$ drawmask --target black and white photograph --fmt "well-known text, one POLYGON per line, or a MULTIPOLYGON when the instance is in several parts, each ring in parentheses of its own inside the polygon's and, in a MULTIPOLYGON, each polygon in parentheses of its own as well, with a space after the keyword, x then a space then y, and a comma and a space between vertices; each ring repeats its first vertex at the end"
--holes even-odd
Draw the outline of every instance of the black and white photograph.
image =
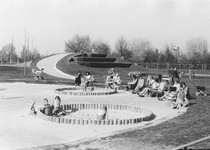
POLYGON ((210 150, 210 32, 210 0, 0 0, 0 150, 210 150))

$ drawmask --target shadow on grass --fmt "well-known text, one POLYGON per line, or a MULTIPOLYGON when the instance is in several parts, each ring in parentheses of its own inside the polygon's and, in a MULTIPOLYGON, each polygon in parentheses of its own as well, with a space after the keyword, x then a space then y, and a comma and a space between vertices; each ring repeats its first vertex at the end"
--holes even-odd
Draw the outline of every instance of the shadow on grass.
MULTIPOLYGON (((209 150, 210 148, 203 148, 205 149, 201 148, 200 149, 194 148, 188 148, 187 150, 209 150)), ((182 149, 179 150, 185 150, 183 147, 182 149)))
POLYGON ((197 98, 195 96, 191 96, 190 99, 191 100, 193 100, 197 98))
POLYGON ((191 106, 195 104, 198 104, 194 102, 190 103, 189 102, 189 106, 191 106))

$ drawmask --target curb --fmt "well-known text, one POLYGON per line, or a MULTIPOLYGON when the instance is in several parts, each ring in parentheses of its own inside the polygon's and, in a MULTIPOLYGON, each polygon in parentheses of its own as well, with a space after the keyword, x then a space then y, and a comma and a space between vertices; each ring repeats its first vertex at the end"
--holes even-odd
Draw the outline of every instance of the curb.
POLYGON ((73 109, 83 110, 86 109, 100 109, 105 105, 106 105, 108 109, 121 110, 128 111, 145 114, 147 116, 143 117, 128 119, 115 119, 105 120, 79 119, 72 119, 61 117, 48 116, 42 113, 41 109, 40 107, 37 111, 37 115, 40 119, 51 122, 63 124, 80 125, 122 125, 135 124, 139 123, 143 121, 149 121, 154 119, 155 117, 155 116, 151 111, 147 109, 141 108, 138 106, 134 106, 130 105, 130 106, 119 104, 109 104, 97 103, 99 104, 91 103, 74 103, 70 104, 67 104, 61 105, 61 109, 62 109, 65 111, 73 109))
POLYGON ((53 91, 57 94, 62 95, 66 95, 81 96, 95 96, 108 95, 117 93, 117 91, 113 90, 106 90, 105 88, 91 87, 87 87, 87 91, 86 92, 81 90, 83 89, 80 87, 71 87, 69 88, 62 88, 56 89, 53 91), (95 89, 98 90, 102 90, 100 91, 94 91, 95 89), (81 91, 78 91, 79 90, 81 91))

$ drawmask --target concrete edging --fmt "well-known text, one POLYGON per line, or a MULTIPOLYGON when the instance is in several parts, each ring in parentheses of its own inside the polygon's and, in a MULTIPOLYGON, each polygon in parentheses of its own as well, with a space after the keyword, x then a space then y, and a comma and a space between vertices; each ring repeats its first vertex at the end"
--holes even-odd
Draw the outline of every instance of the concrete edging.
POLYGON ((66 95, 81 96, 93 96, 108 95, 118 93, 114 90, 106 89, 105 88, 91 87, 87 87, 87 91, 86 92, 81 90, 83 89, 80 87, 70 87, 68 88, 62 88, 56 89, 53 91, 57 94, 62 95, 66 95), (100 90, 102 91, 94 91, 95 89, 100 90), (79 91, 80 90, 82 91, 79 91))
POLYGON ((80 110, 85 109, 100 109, 105 105, 106 105, 108 109, 121 110, 129 111, 133 112, 142 113, 146 115, 145 117, 142 117, 130 119, 120 119, 102 120, 94 120, 88 119, 90 120, 84 119, 72 119, 61 117, 48 116, 42 113, 40 108, 39 110, 38 108, 37 115, 38 117, 43 120, 56 123, 60 123, 74 125, 119 125, 136 124, 145 121, 149 121, 155 118, 155 116, 150 110, 138 107, 139 106, 133 106, 118 104, 104 104, 86 103, 76 103, 72 104, 67 104, 61 105, 61 109, 66 110, 76 109, 80 110))

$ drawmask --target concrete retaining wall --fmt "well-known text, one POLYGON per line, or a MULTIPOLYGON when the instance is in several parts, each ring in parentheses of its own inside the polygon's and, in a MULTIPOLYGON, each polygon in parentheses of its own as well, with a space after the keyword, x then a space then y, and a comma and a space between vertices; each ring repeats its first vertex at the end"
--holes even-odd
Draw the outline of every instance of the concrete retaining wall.
POLYGON ((85 103, 76 103, 72 104, 67 104, 61 105, 61 108, 66 111, 74 109, 82 110, 83 109, 100 109, 105 105, 106 105, 108 109, 111 109, 129 111, 143 114, 147 115, 145 117, 141 117, 132 119, 119 119, 101 120, 93 120, 77 119, 73 119, 62 117, 47 116, 41 112, 41 109, 38 109, 37 114, 39 118, 44 120, 47 121, 58 123, 61 123, 75 125, 121 125, 134 124, 139 123, 143 121, 149 121, 155 118, 155 116, 150 110, 141 108, 137 106, 131 106, 118 104, 103 104, 85 103))

